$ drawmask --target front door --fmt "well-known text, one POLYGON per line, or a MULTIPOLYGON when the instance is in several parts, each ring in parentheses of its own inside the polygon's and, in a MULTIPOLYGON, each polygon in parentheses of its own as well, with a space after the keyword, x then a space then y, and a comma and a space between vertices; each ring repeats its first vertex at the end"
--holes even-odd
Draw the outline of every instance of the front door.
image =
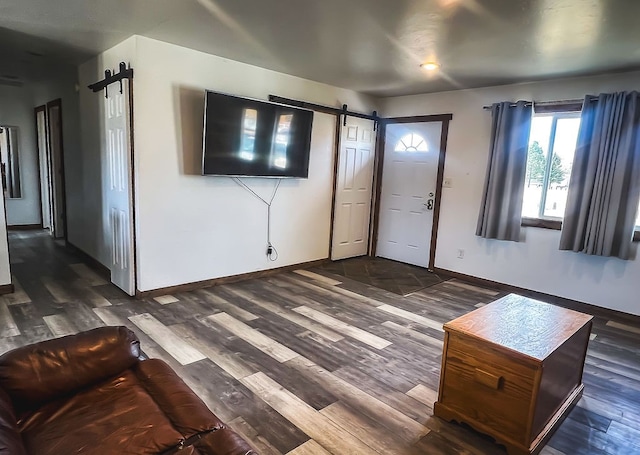
POLYGON ((376 255, 382 257, 427 268, 429 263, 434 207, 436 196, 436 186, 442 129, 442 122, 426 122, 424 123, 390 124, 386 125, 386 135, 383 164, 379 222, 376 255))
POLYGON ((335 198, 334 219, 331 259, 335 260, 364 255, 368 254, 370 218, 375 147, 375 141, 374 122, 370 120, 348 117, 346 126, 343 126, 340 141, 335 198))

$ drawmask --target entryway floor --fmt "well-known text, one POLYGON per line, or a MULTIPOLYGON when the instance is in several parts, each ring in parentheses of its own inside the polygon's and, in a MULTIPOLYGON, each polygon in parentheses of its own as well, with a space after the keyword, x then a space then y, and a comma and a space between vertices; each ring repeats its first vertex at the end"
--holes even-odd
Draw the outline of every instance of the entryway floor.
POLYGON ((363 256, 336 261, 321 266, 321 269, 334 274, 342 276, 392 292, 399 295, 406 296, 413 293, 444 281, 436 274, 424 268, 378 257, 363 256))

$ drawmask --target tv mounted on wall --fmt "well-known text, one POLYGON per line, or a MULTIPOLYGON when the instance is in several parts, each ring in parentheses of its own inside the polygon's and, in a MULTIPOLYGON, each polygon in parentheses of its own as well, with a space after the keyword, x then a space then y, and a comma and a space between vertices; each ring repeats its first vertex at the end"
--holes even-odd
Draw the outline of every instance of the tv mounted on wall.
POLYGON ((308 178, 308 173, 313 111, 278 104, 207 91, 205 97, 205 105, 202 174, 209 175, 247 177, 277 177, 308 178))

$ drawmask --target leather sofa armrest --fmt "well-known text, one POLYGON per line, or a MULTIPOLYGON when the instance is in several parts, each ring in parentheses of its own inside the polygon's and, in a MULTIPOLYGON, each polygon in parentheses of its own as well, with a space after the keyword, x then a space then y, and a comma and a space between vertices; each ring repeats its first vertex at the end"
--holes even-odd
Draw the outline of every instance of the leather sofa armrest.
POLYGON ((190 453, 185 450, 192 443, 198 454, 215 455, 258 455, 241 436, 225 425, 164 361, 157 359, 141 361, 133 370, 142 384, 160 408, 170 420, 175 428, 184 436, 186 445, 185 449, 176 448, 163 453, 170 454, 190 453))
POLYGON ((210 433, 194 444, 194 446, 200 454, 213 455, 258 455, 258 453, 236 432, 229 428, 224 428, 217 431, 210 433))
POLYGON ((205 431, 224 427, 224 423, 213 414, 206 405, 184 382, 173 370, 170 366, 160 359, 152 359, 139 362, 133 370, 143 386, 179 432, 186 438, 205 431))
POLYGON ((0 356, 0 385, 9 395, 18 414, 33 409, 46 402, 69 394, 105 379, 114 376, 136 364, 140 355, 139 341, 135 334, 125 327, 102 327, 93 330, 29 345, 10 351, 0 356))

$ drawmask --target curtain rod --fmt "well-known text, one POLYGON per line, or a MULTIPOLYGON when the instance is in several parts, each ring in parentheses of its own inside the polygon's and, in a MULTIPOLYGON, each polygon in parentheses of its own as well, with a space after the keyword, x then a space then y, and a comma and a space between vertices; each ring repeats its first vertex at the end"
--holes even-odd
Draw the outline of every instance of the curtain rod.
MULTIPOLYGON (((528 102, 524 104, 527 106, 532 106, 533 104, 534 110, 536 106, 540 106, 567 105, 582 105, 584 99, 570 99, 566 100, 544 101, 538 101, 528 102)), ((489 110, 493 107, 490 105, 486 105, 482 107, 485 110, 489 110)), ((589 96, 593 100, 599 98, 596 96, 589 96)), ((516 103, 511 103, 510 106, 516 106, 516 103)))

